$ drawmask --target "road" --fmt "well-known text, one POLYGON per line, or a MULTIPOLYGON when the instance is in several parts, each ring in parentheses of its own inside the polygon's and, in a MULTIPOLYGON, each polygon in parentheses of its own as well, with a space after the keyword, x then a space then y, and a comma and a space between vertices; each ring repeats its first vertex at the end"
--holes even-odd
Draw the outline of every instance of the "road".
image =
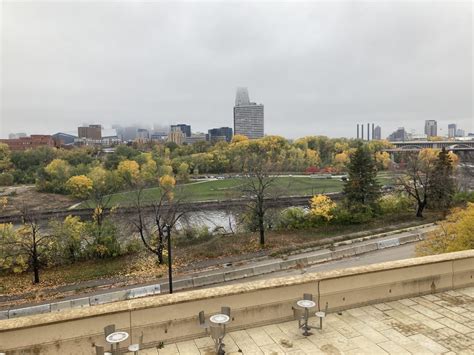
POLYGON ((210 288, 222 285, 229 285, 258 280, 262 280, 280 277, 299 275, 303 273, 320 272, 373 264, 391 261, 406 259, 416 257, 415 252, 416 243, 411 243, 400 246, 388 248, 367 253, 352 257, 345 258, 313 265, 303 269, 292 269, 275 272, 233 281, 225 282, 207 286, 201 288, 210 288))

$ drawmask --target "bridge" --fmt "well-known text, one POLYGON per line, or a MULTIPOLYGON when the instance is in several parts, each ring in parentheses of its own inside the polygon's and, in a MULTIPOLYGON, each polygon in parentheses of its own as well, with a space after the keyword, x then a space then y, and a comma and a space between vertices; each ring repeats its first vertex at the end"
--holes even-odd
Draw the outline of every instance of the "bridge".
POLYGON ((419 151, 426 148, 439 149, 444 148, 449 151, 458 152, 466 151, 467 152, 474 151, 474 140, 470 141, 410 141, 390 142, 396 147, 384 150, 390 153, 401 152, 419 151))

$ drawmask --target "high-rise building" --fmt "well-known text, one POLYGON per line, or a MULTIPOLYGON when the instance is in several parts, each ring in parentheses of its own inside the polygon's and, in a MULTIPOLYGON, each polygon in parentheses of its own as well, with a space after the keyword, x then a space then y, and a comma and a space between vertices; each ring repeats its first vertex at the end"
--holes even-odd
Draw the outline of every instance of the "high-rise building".
POLYGON ((79 138, 83 138, 91 140, 97 140, 95 141, 101 140, 102 136, 102 134, 101 129, 102 131, 101 125, 90 125, 88 126, 82 127, 78 127, 78 136, 79 138))
POLYGON ((456 137, 464 137, 465 135, 465 131, 462 129, 457 129, 456 132, 456 137))
POLYGON ((233 134, 233 132, 232 128, 228 127, 222 127, 218 128, 208 129, 208 140, 212 142, 223 140, 228 141, 226 142, 231 142, 233 134))
POLYGON ((408 140, 408 136, 404 128, 405 127, 400 127, 394 132, 388 136, 388 140, 391 141, 403 141, 408 140))
POLYGON ((184 132, 182 131, 180 127, 175 126, 171 126, 171 129, 168 135, 168 139, 166 139, 170 142, 173 142, 179 145, 180 145, 183 143, 186 136, 184 132))
POLYGON ((425 123, 425 129, 424 131, 428 138, 429 137, 437 136, 437 121, 435 120, 426 120, 425 123))
POLYGON ((373 135, 373 139, 376 140, 380 140, 382 139, 382 135, 381 128, 380 126, 376 126, 374 129, 373 135))
POLYGON ((143 129, 139 128, 138 130, 137 128, 137 139, 141 141, 145 141, 149 139, 150 138, 149 131, 147 129, 143 129))
POLYGON ((182 124, 178 124, 176 125, 171 125, 171 130, 175 129, 179 129, 184 133, 186 137, 191 137, 191 127, 190 125, 182 124))
POLYGON ((448 137, 450 138, 454 138, 456 136, 457 130, 456 124, 449 124, 448 127, 448 137))
POLYGON ((234 111, 234 134, 247 136, 250 139, 256 139, 264 137, 264 105, 250 102, 247 88, 238 88, 237 90, 234 111))

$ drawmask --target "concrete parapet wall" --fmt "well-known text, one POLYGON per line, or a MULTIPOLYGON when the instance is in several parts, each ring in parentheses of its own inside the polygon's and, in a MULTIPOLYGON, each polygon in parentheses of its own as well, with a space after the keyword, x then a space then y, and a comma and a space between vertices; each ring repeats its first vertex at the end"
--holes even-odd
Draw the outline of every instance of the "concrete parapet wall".
MULTIPOLYGON (((136 336, 143 331, 145 344, 152 345, 160 341, 173 342, 203 336, 203 332, 197 325, 197 313, 202 310, 209 314, 219 311, 222 305, 231 306, 233 320, 229 329, 240 329, 292 319, 291 305, 305 293, 312 293, 315 299, 319 301, 322 309, 328 303, 330 312, 368 304, 474 285, 474 250, 440 255, 403 260, 347 269, 265 280, 191 291, 169 295, 153 296, 51 313, 0 320, 0 351, 10 350, 34 350, 47 354, 84 353, 93 353, 93 343, 104 345, 103 327, 112 323, 131 334, 131 342, 136 341, 136 336)), ((269 264, 263 266, 270 268, 269 264)))

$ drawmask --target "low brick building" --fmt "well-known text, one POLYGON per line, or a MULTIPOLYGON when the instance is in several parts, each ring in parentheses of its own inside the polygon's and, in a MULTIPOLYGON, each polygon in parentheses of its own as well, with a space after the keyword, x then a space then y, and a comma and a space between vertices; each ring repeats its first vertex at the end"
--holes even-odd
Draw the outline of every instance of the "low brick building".
POLYGON ((3 143, 8 145, 11 151, 23 151, 29 149, 33 149, 44 146, 54 147, 54 143, 53 139, 51 135, 32 135, 28 137, 22 137, 15 139, 0 139, 0 143, 3 143))

